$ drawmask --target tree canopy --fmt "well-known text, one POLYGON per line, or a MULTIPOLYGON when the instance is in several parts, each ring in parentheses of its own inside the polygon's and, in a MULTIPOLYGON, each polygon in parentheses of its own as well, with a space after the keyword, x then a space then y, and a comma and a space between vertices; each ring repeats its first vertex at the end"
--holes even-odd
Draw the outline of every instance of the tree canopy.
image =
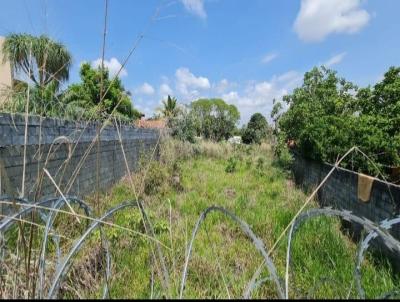
POLYGON ((13 87, 7 93, 4 104, 4 109, 20 112, 25 110, 27 91, 29 87, 29 112, 45 116, 56 116, 66 118, 85 118, 102 119, 101 113, 108 114, 113 114, 127 121, 140 117, 140 113, 133 108, 130 93, 126 91, 119 78, 110 79, 107 68, 93 68, 87 63, 82 64, 80 70, 81 83, 73 84, 61 91, 61 84, 69 79, 69 71, 72 64, 72 58, 67 48, 62 44, 44 35, 34 36, 27 34, 10 34, 6 38, 2 48, 4 55, 2 59, 10 61, 14 76, 13 87))
POLYGON ((256 113, 251 116, 250 120, 245 129, 243 134, 242 139, 245 144, 249 144, 256 143, 258 144, 262 142, 262 140, 267 138, 268 133, 270 132, 270 128, 266 119, 261 113, 256 113))
POLYGON ((69 76, 69 70, 72 64, 72 56, 64 45, 44 35, 38 37, 27 34, 11 34, 7 36, 3 45, 3 60, 9 60, 11 64, 14 74, 14 78, 25 78, 29 79, 37 86, 42 87, 54 82, 52 85, 58 89, 61 83, 68 80, 69 76))
POLYGON ((89 63, 82 63, 80 70, 81 83, 70 85, 64 94, 63 99, 68 104, 73 104, 81 108, 93 110, 97 112, 104 112, 110 115, 114 110, 116 108, 114 113, 124 118, 132 119, 139 118, 140 114, 137 110, 133 108, 132 102, 128 91, 126 91, 119 78, 111 79, 109 77, 108 69, 96 68, 92 68, 89 63))
POLYGON ((163 107, 161 110, 163 117, 168 118, 172 118, 177 116, 179 110, 177 100, 175 97, 170 97, 172 96, 168 95, 167 100, 164 100, 162 101, 163 107))
POLYGON ((195 126, 197 135, 202 136, 207 139, 218 141, 229 138, 233 133, 240 118, 240 114, 236 106, 228 104, 223 99, 200 99, 191 103, 190 107, 194 115, 197 116, 195 126))
MULTIPOLYGON (((289 108, 279 119, 280 137, 281 145, 288 140, 296 141, 297 149, 306 157, 332 163, 353 146, 357 146, 378 164, 379 168, 389 174, 391 167, 400 166, 400 68, 392 68, 384 75, 384 79, 373 87, 359 89, 353 84, 337 76, 336 72, 323 67, 313 69, 305 74, 303 85, 295 89, 293 93, 284 97, 284 101, 288 104, 289 108)), ((344 163, 349 168, 376 175, 377 171, 372 163, 361 156, 356 156, 344 163)))

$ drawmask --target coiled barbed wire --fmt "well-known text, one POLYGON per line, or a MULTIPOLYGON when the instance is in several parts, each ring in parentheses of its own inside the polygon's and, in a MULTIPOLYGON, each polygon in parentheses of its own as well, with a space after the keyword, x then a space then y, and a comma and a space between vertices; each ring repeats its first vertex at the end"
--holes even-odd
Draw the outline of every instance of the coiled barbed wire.
MULTIPOLYGON (((27 199, 4 197, 0 197, 0 201, 14 201, 19 204, 15 209, 19 208, 16 213, 8 215, 0 221, 0 234, 2 241, 2 252, 7 243, 4 239, 4 234, 10 230, 21 219, 26 217, 36 209, 39 213, 40 220, 45 223, 39 260, 37 285, 38 291, 37 298, 58 298, 61 284, 71 268, 76 255, 82 248, 87 240, 94 230, 99 229, 101 242, 106 263, 104 270, 103 298, 110 298, 109 291, 109 281, 112 275, 111 266, 110 246, 102 227, 104 221, 123 209, 138 207, 138 202, 124 202, 109 210, 98 219, 93 218, 91 223, 87 225, 81 236, 73 243, 71 248, 65 253, 65 257, 61 258, 61 249, 59 245, 59 236, 53 229, 53 224, 60 209, 68 202, 82 209, 88 217, 93 217, 93 211, 84 201, 76 197, 66 196, 65 198, 49 198, 32 205, 27 199), (49 277, 50 285, 49 290, 45 293, 46 257, 46 250, 50 237, 55 244, 57 257, 54 274, 49 277), (49 212, 45 213, 47 208, 49 212)), ((238 225, 265 259, 265 264, 269 272, 269 276, 254 282, 243 298, 251 298, 253 291, 269 281, 275 283, 276 293, 279 298, 289 298, 289 271, 291 263, 292 242, 296 233, 307 220, 321 216, 336 217, 361 225, 368 234, 360 241, 355 262, 354 280, 359 298, 365 298, 365 292, 362 286, 362 278, 361 267, 365 253, 371 245, 371 241, 379 237, 388 249, 400 255, 400 242, 388 232, 392 227, 400 223, 400 216, 389 220, 385 220, 378 224, 367 219, 355 215, 349 211, 330 208, 311 209, 299 215, 289 230, 286 260, 286 274, 284 279, 280 277, 272 260, 268 255, 268 251, 261 239, 252 231, 249 225, 234 214, 224 208, 216 206, 211 206, 202 212, 193 230, 191 239, 187 246, 187 252, 182 273, 179 295, 182 299, 187 277, 189 264, 196 236, 202 224, 211 212, 218 212, 223 214, 238 225)), ((308 298, 323 284, 327 282, 334 284, 336 280, 324 279, 308 291, 308 298)), ((397 288, 377 298, 385 298, 398 297, 400 292, 397 288)), ((5 261, 1 257, 0 261, 5 261)))

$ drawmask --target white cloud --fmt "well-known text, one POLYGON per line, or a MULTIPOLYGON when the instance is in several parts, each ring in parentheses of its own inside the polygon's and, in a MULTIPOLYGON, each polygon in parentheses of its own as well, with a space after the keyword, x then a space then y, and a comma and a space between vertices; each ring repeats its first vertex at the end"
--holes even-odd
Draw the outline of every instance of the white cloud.
MULTIPOLYGON (((104 65, 109 71, 110 77, 114 77, 118 72, 121 69, 122 65, 117 59, 113 57, 109 61, 105 60, 104 61, 104 65)), ((96 68, 101 66, 101 62, 102 62, 101 58, 97 59, 98 60, 93 61, 91 65, 96 68)), ((122 68, 121 73, 120 71, 119 76, 120 78, 124 77, 128 75, 127 70, 124 68, 122 68)))
POLYGON ((161 99, 148 96, 139 97, 134 105, 138 104, 139 108, 149 116, 150 112, 148 107, 153 107, 153 110, 160 106, 160 102, 165 99, 168 94, 175 96, 180 104, 187 104, 199 98, 222 98, 228 103, 233 104, 237 107, 241 114, 241 119, 242 123, 247 123, 253 113, 260 112, 268 119, 273 106, 273 99, 280 99, 300 84, 303 77, 301 73, 292 70, 282 74, 275 75, 268 80, 260 81, 252 81, 242 84, 232 82, 225 78, 211 83, 208 78, 195 75, 187 68, 180 68, 176 70, 174 78, 162 77, 161 84, 158 90, 158 95, 161 99))
POLYGON ((207 18, 207 14, 204 7, 204 0, 181 0, 186 10, 195 15, 199 17, 204 19, 207 18))
POLYGON ((173 90, 167 83, 164 83, 160 85, 159 92, 160 97, 161 95, 160 104, 161 104, 164 99, 165 101, 168 97, 168 95, 172 96, 174 95, 174 91, 173 90))
POLYGON ((281 75, 275 75, 269 81, 253 82, 248 83, 245 89, 240 92, 236 90, 225 93, 221 96, 226 102, 236 105, 241 113, 241 121, 247 123, 251 115, 257 112, 261 113, 268 118, 272 109, 274 99, 280 100, 285 95, 289 93, 301 83, 302 75, 298 72, 292 70, 281 75))
POLYGON ((285 73, 275 77, 276 80, 280 82, 286 82, 291 80, 296 79, 299 77, 300 73, 292 70, 285 73))
POLYGON ((274 98, 279 99, 288 92, 284 87, 280 87, 275 81, 265 81, 261 82, 250 83, 247 87, 241 96, 237 91, 233 91, 223 95, 222 98, 228 100, 236 105, 241 109, 262 109, 271 105, 274 98))
POLYGON ((360 31, 363 27, 367 25, 370 19, 370 14, 365 10, 361 8, 362 0, 302 0, 301 4, 301 8, 294 24, 294 28, 300 38, 305 41, 321 41, 327 36, 332 33, 346 33, 351 34, 360 31))
POLYGON ((264 64, 266 64, 272 61, 278 57, 278 54, 276 53, 270 53, 266 55, 262 58, 261 62, 264 64))
POLYGON ((179 93, 186 99, 192 99, 200 96, 200 91, 210 89, 211 86, 209 80, 206 78, 201 76, 197 77, 187 68, 180 68, 175 72, 176 82, 176 88, 179 93))
POLYGON ((273 76, 273 81, 275 81, 280 85, 284 85, 284 86, 287 90, 291 90, 298 86, 302 83, 303 78, 303 74, 297 71, 292 70, 278 76, 273 76))
POLYGON ((213 85, 213 87, 217 93, 221 94, 225 92, 229 87, 233 85, 233 84, 228 81, 227 79, 222 79, 221 81, 213 85))
POLYGON ((327 61, 322 65, 325 65, 326 67, 330 67, 339 63, 343 60, 346 55, 346 52, 342 52, 344 53, 341 53, 332 57, 327 61))
POLYGON ((168 95, 172 95, 173 93, 173 91, 169 85, 165 83, 163 83, 160 87, 159 92, 160 90, 160 95, 164 96, 163 97, 168 95))
POLYGON ((135 93, 137 94, 148 95, 153 95, 155 92, 154 88, 148 83, 146 82, 139 87, 135 89, 135 93))

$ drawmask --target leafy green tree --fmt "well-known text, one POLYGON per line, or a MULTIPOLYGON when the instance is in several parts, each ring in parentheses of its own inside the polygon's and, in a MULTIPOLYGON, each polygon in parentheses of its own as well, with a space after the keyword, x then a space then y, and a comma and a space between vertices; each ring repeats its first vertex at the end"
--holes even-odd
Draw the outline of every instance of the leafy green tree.
POLYGON ((172 118, 177 116, 178 112, 178 106, 177 99, 168 95, 167 100, 163 100, 162 103, 163 103, 163 107, 161 111, 164 117, 167 118, 172 118))
POLYGON ((252 115, 250 120, 244 132, 242 139, 245 144, 250 144, 254 143, 259 144, 261 143, 263 139, 266 139, 269 132, 270 128, 266 119, 261 113, 256 113, 252 115))
POLYGON ((277 102, 274 98, 273 102, 273 106, 274 105, 271 112, 270 116, 274 123, 274 131, 276 134, 278 123, 278 121, 282 114, 283 107, 281 102, 279 101, 277 102))
MULTIPOLYGON (((334 163, 338 157, 354 146, 358 146, 362 150, 377 163, 380 169, 390 174, 389 168, 400 165, 400 68, 390 68, 381 82, 372 87, 359 89, 353 84, 342 78, 337 77, 336 72, 323 68, 315 68, 305 74, 303 85, 284 98, 289 108, 279 119, 279 141, 282 147, 289 140, 294 141, 299 152, 309 158, 334 163)), ((344 166, 363 172, 376 175, 378 171, 373 164, 361 156, 354 156, 352 159, 344 162, 344 166)))
POLYGON ((351 83, 347 82, 343 79, 339 79, 334 71, 323 68, 315 68, 305 74, 303 86, 295 89, 292 94, 285 96, 284 100, 290 107, 289 109, 280 120, 279 125, 285 129, 289 138, 295 138, 299 137, 307 126, 313 123, 314 119, 324 116, 335 115, 344 115, 352 113, 351 109, 355 101, 354 96, 356 87, 351 83))
POLYGON ((11 64, 13 75, 13 84, 11 89, 6 90, 7 100, 4 104, 4 110, 10 110, 14 112, 24 112, 26 107, 27 98, 27 90, 30 90, 29 108, 28 109, 30 113, 37 114, 44 116, 65 117, 66 113, 66 109, 64 105, 60 100, 60 88, 62 83, 68 80, 69 76, 69 70, 72 63, 71 55, 64 45, 44 35, 38 36, 34 36, 27 34, 10 34, 6 38, 2 48, 3 54, 3 60, 8 60, 11 64))
POLYGON ((207 139, 218 141, 229 138, 234 133, 237 124, 240 118, 240 114, 236 106, 228 104, 221 99, 199 99, 199 100, 192 102, 190 106, 193 113, 197 118, 195 127, 198 136, 202 136, 207 139))
POLYGON ((74 106, 88 110, 97 116, 101 112, 111 114, 116 107, 115 114, 123 118, 130 119, 136 119, 140 117, 140 113, 135 109, 133 107, 129 92, 125 90, 120 79, 119 78, 111 79, 110 80, 108 70, 100 67, 96 69, 91 67, 89 63, 82 63, 80 70, 81 83, 70 85, 63 95, 63 99, 65 103, 74 105, 74 106))
POLYGON ((11 34, 7 36, 3 45, 3 60, 9 60, 14 74, 14 78, 29 78, 37 87, 43 87, 51 83, 54 88, 58 89, 61 83, 69 79, 69 70, 72 64, 72 56, 64 45, 44 35, 38 37, 27 34, 11 34))
POLYGON ((389 118, 395 118, 400 116, 400 68, 391 67, 385 74, 383 80, 375 85, 373 88, 369 87, 360 89, 357 95, 358 105, 358 109, 361 114, 377 114, 386 116, 389 118))
POLYGON ((168 126, 171 130, 171 135, 176 138, 182 141, 187 141, 191 143, 195 143, 197 118, 191 110, 187 107, 183 107, 176 115, 168 119, 168 126))

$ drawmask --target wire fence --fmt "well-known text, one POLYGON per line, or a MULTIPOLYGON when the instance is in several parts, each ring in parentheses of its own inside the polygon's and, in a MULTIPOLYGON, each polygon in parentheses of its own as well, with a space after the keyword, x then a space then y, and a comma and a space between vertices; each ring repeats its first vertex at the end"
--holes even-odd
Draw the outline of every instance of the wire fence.
MULTIPOLYGON (((1 272, 3 281, 2 288, 3 296, 6 292, 5 283, 6 278, 5 274, 10 273, 5 266, 15 255, 16 251, 12 250, 13 243, 7 240, 7 233, 18 227, 20 223, 31 224, 43 230, 40 242, 40 253, 36 270, 32 271, 30 277, 35 283, 35 291, 31 298, 62 298, 60 291, 64 282, 71 270, 78 254, 88 242, 90 237, 95 230, 99 229, 102 252, 101 258, 104 263, 102 267, 103 283, 102 298, 109 298, 109 281, 113 274, 111 263, 111 246, 103 227, 122 227, 106 221, 118 212, 137 207, 142 202, 124 202, 106 212, 98 218, 94 218, 92 208, 84 201, 76 197, 52 198, 33 204, 27 200, 15 198, 1 197, 0 204, 14 204, 15 207, 19 207, 15 214, 7 216, 1 220, 0 228, 1 244, 0 250, 1 272), (78 215, 83 220, 87 221, 79 237, 73 240, 69 249, 63 248, 60 244, 61 238, 67 238, 67 234, 60 234, 54 226, 55 219, 60 213, 75 216, 71 211, 62 210, 69 203, 85 214, 78 215), (33 213, 38 213, 38 220, 34 222, 31 218, 33 213), (49 249, 50 244, 56 248, 50 254, 49 249)), ((265 260, 265 267, 268 272, 268 277, 263 277, 252 282, 244 293, 242 298, 251 298, 255 290, 270 281, 274 284, 273 288, 278 298, 288 299, 291 284, 292 244, 296 234, 305 222, 320 216, 338 217, 345 220, 362 226, 366 234, 360 241, 355 261, 354 280, 359 298, 365 299, 365 293, 362 283, 362 274, 361 265, 372 240, 380 238, 386 247, 400 255, 400 242, 391 235, 389 231, 395 225, 400 223, 400 217, 383 221, 378 224, 355 215, 348 211, 338 210, 330 208, 312 209, 304 212, 296 218, 290 229, 288 236, 285 276, 280 276, 272 259, 268 256, 269 250, 246 222, 224 208, 213 206, 206 209, 200 216, 193 230, 191 238, 186 248, 187 252, 181 276, 179 298, 184 298, 188 272, 190 268, 193 246, 196 239, 196 235, 211 212, 219 212, 239 226, 242 231, 265 260)), ((398 297, 400 291, 394 290, 381 295, 383 297, 398 297)), ((322 279, 320 284, 316 284, 314 288, 310 289, 310 294, 315 291, 327 281, 322 279)), ((133 229, 129 232, 139 235, 133 229)), ((149 287, 149 296, 153 291, 149 287)), ((170 247, 162 247, 164 251, 170 247)), ((140 236, 146 236, 143 232, 140 236)), ((21 278, 22 284, 25 279, 21 278)), ((13 280, 18 282, 18 278, 13 280)), ((128 232, 124 227, 124 231, 128 232)))

